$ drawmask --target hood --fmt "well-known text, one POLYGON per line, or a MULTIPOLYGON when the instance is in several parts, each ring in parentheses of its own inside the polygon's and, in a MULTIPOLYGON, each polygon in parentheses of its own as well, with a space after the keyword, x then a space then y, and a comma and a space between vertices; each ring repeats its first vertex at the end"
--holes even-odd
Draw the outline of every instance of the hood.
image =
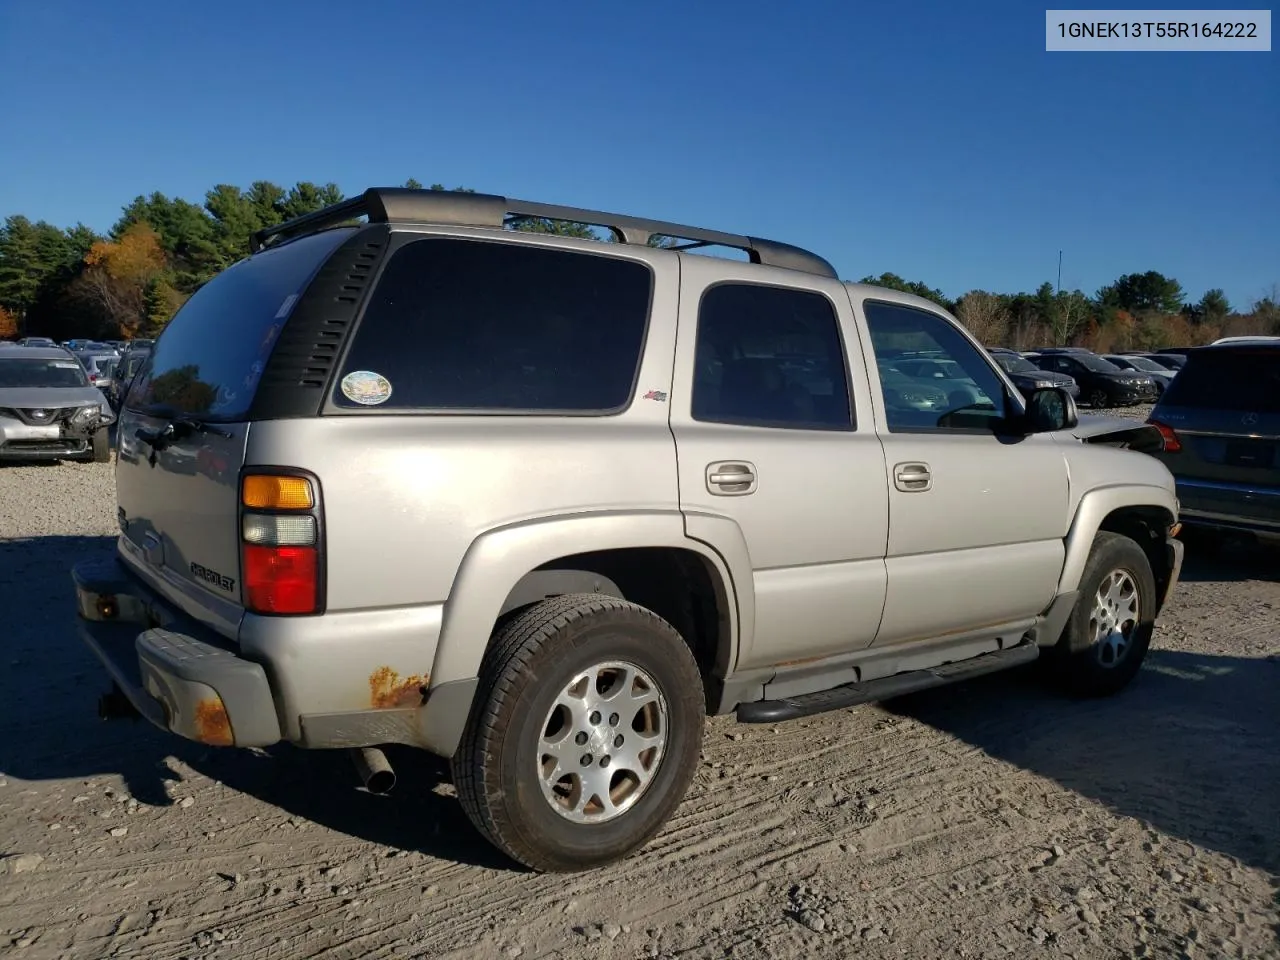
POLYGON ((1144 452, 1159 451, 1164 445, 1159 431, 1145 422, 1130 418, 1080 414, 1076 427, 1061 432, 1088 443, 1101 443, 1121 445, 1144 452))
POLYGON ((105 402, 101 391, 93 385, 82 387, 16 387, 10 388, 0 387, 0 408, 56 408, 89 405, 101 405, 105 402))
POLYGON ((1010 375, 1014 381, 1037 382, 1049 383, 1058 386, 1070 385, 1075 382, 1073 377, 1056 371, 1040 370, 1033 372, 1020 372, 1010 375))

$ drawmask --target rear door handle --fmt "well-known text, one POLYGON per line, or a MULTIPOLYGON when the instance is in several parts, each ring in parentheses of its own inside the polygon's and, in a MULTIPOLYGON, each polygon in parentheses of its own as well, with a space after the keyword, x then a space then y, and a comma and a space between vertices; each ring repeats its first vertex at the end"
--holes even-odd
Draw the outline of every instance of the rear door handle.
POLYGON ((743 461, 713 462, 707 466, 705 473, 707 490, 714 495, 723 496, 739 496, 753 493, 757 486, 756 470, 753 464, 743 461))
POLYGON ((894 465, 894 478, 897 489, 904 492, 924 492, 930 490, 932 483, 931 472, 928 464, 919 462, 907 462, 894 465))

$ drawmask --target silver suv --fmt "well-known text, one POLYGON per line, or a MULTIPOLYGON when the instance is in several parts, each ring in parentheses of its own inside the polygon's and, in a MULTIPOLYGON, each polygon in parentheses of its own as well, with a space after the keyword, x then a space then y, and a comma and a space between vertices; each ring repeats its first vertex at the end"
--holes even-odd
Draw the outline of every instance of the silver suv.
POLYGON ((1111 694, 1136 675, 1181 562, 1173 478, 1153 456, 1078 438, 1072 398, 1053 388, 1024 397, 954 318, 926 299, 840 280, 825 259, 785 244, 673 224, 483 195, 373 188, 361 196, 254 235, 253 254, 202 286, 169 324, 122 406, 116 475, 121 536, 112 562, 85 562, 73 571, 83 634, 114 681, 104 714, 140 713, 160 727, 204 744, 351 749, 370 791, 387 790, 395 779, 379 746, 404 743, 451 759, 460 801, 481 833, 513 858, 539 870, 568 871, 615 861, 644 845, 675 810, 696 770, 706 713, 774 724, 1040 660, 1081 695, 1111 694), (509 229, 528 218, 601 225, 614 243, 509 229), (953 376, 920 381, 897 359, 927 352, 953 376), (691 254, 705 246, 736 248, 745 260, 691 254))

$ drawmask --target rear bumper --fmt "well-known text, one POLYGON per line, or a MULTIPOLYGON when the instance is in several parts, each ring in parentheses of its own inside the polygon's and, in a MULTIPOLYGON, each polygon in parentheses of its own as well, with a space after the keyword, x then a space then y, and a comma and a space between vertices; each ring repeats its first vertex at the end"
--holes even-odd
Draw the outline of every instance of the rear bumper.
POLYGON ((113 683, 142 716, 159 728, 202 744, 261 748, 284 740, 306 748, 345 748, 401 743, 451 757, 461 736, 478 686, 474 677, 433 685, 425 697, 419 691, 429 677, 403 677, 402 689, 384 689, 401 678, 395 670, 380 666, 365 681, 366 659, 423 643, 423 636, 438 631, 438 611, 334 615, 311 619, 244 617, 239 647, 186 615, 145 584, 116 557, 80 563, 72 569, 81 638, 102 663, 113 683), (352 695, 362 692, 364 706, 352 695))
POLYGON ((1218 481, 1194 480, 1175 477, 1178 497, 1181 505, 1180 518, 1188 526, 1208 526, 1280 537, 1280 488, 1264 488, 1218 481))
POLYGON ((73 570, 81 638, 102 663, 111 679, 139 713, 159 728, 197 742, 217 746, 267 746, 281 740, 281 731, 269 681, 263 666, 238 656, 202 626, 157 608, 157 600, 141 588, 115 560, 80 563, 73 570))

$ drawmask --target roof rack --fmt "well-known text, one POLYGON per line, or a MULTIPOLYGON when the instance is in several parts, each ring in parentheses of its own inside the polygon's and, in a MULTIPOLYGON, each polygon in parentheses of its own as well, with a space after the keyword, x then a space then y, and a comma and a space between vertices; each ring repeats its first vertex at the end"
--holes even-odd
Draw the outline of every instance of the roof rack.
POLYGON ((823 257, 793 245, 755 237, 712 231, 686 225, 571 207, 511 199, 494 195, 396 187, 392 188, 369 188, 362 194, 314 212, 254 232, 250 238, 250 250, 255 253, 276 242, 334 226, 365 215, 370 223, 427 223, 499 228, 526 220, 542 219, 584 224, 608 229, 619 243, 645 245, 654 236, 686 241, 671 248, 677 251, 717 245, 742 250, 753 263, 772 265, 838 279, 836 269, 823 257))

